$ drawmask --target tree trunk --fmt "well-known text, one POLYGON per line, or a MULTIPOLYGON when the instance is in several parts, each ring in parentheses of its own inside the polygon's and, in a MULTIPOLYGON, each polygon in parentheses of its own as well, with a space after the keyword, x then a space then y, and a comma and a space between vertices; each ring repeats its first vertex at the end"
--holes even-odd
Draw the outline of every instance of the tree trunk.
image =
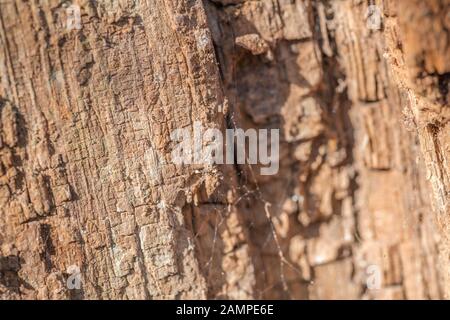
POLYGON ((440 299, 450 295, 450 220, 449 197, 450 182, 449 39, 450 0, 203 0, 161 0, 73 1, 81 10, 80 28, 68 28, 68 4, 57 0, 15 1, 0 2, 0 299, 259 299, 440 299), (176 144, 170 134, 183 127, 193 131, 196 125, 220 129, 280 129, 279 172, 275 175, 260 175, 260 165, 175 164, 171 156, 176 144))

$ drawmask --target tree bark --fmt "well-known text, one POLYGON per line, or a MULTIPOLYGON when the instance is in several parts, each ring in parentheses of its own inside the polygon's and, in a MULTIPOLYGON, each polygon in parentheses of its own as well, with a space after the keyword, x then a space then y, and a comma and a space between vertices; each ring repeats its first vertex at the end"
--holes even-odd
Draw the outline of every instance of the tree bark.
POLYGON ((81 28, 68 30, 66 3, 57 0, 15 1, 0 2, 0 299, 289 299, 437 299, 450 297, 449 123, 450 35, 449 0, 260 0, 120 0, 111 2, 80 0, 81 28), (259 165, 176 165, 170 157, 175 145, 170 133, 183 127, 192 130, 196 123, 210 129, 280 129, 280 169, 275 176, 261 176, 259 165), (372 288, 373 270, 380 273, 380 284, 372 288), (380 25, 372 20, 373 9, 380 10, 380 25), (80 286, 73 289, 68 283, 79 276, 80 286))

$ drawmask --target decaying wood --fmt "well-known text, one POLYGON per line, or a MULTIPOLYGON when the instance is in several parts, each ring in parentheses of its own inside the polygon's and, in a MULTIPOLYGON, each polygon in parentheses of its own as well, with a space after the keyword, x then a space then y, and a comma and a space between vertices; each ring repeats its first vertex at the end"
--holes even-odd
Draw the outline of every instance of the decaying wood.
POLYGON ((158 0, 74 1, 81 9, 81 29, 67 29, 67 3, 56 0, 25 1, 19 0, 0 2, 0 299, 157 299, 254 298, 297 299, 435 299, 450 297, 449 120, 450 29, 448 0, 158 0), (174 144, 169 135, 177 128, 192 128, 195 122, 212 129, 280 128, 280 171, 274 176, 259 175, 258 165, 176 165, 170 160, 174 144), (381 270, 381 285, 376 288, 367 287, 372 265, 381 270), (78 269, 81 286, 73 289, 66 284, 78 269), (379 26, 371 18, 373 8, 380 10, 379 26))

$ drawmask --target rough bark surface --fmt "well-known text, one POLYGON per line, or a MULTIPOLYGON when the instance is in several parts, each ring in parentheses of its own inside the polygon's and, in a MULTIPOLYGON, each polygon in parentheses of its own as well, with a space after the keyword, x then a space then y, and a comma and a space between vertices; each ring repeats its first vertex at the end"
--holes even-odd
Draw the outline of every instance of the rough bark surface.
POLYGON ((65 29, 66 3, 58 0, 0 1, 0 299, 256 299, 442 299, 450 296, 450 105, 450 0, 134 0, 100 1, 80 0, 82 27, 79 31, 65 29), (280 128, 280 170, 275 176, 262 176, 257 165, 174 165, 171 160, 171 131, 181 128, 192 128, 196 122, 207 128, 280 128), (381 288, 367 289, 370 265, 382 270, 381 288), (370 27, 369 5, 382 10, 380 28, 370 27), (81 289, 66 287, 74 267, 80 269, 81 289))

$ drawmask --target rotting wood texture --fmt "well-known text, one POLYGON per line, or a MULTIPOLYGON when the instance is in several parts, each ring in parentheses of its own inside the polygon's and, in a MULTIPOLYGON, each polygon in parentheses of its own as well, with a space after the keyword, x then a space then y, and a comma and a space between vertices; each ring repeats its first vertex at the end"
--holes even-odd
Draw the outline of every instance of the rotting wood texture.
POLYGON ((0 2, 0 299, 263 299, 442 299, 450 296, 450 106, 450 0, 126 0, 104 1, 12 0, 0 2), (196 124, 215 129, 280 129, 280 167, 277 175, 261 176, 258 165, 176 165, 171 159, 173 130, 192 127, 196 124), (80 6, 81 28, 67 29, 67 6, 80 6), (381 284, 375 289, 367 285, 372 267, 381 271, 381 284), (70 288, 67 284, 76 269, 80 277, 80 287, 70 288))

